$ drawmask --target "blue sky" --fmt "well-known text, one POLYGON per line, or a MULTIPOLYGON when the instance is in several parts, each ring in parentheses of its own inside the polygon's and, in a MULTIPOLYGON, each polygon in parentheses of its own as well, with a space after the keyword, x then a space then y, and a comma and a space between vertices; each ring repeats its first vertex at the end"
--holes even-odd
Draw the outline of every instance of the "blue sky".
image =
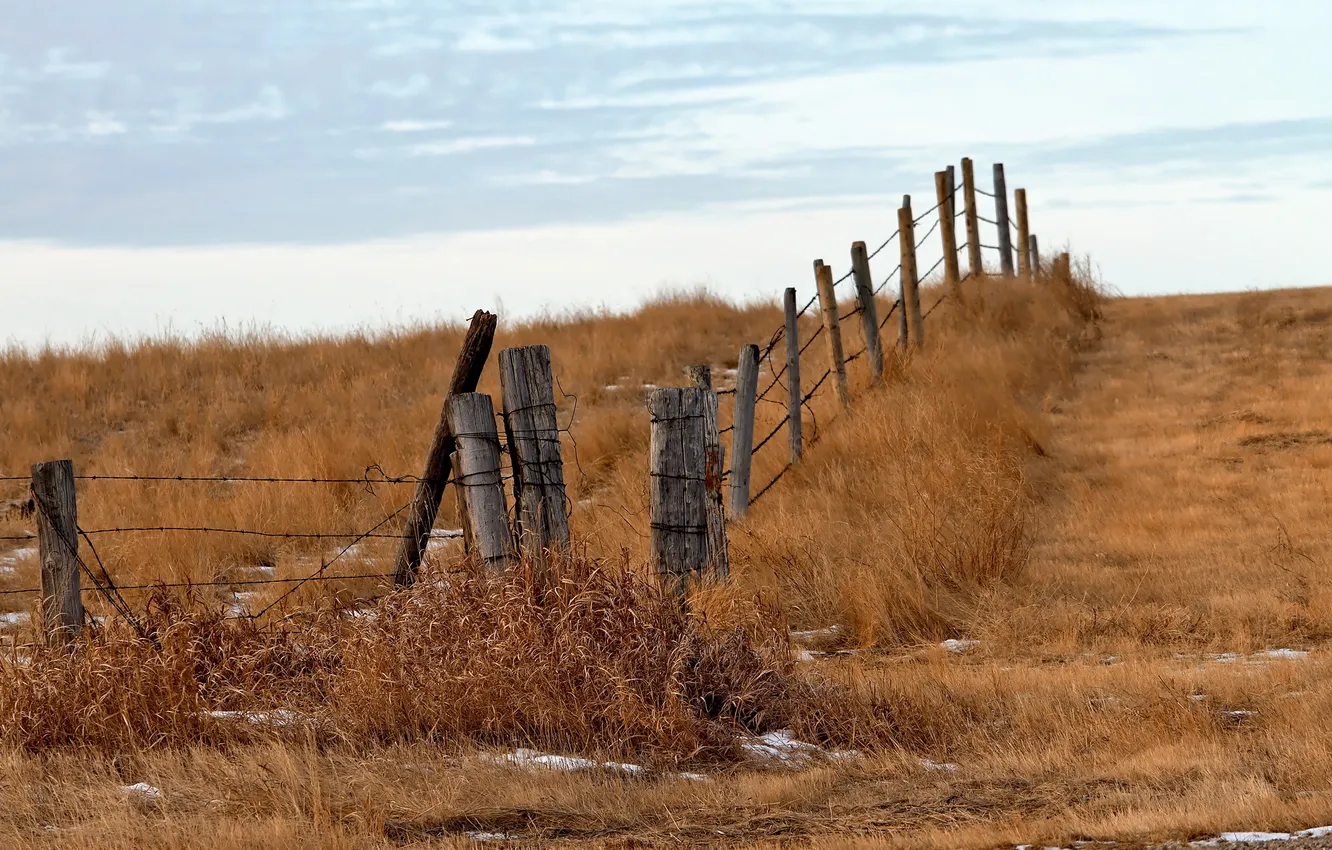
POLYGON ((1312 2, 1013 0, 1007 3, 828 0, 824 2, 426 2, 422 0, 304 0, 300 3, 119 0, 0 0, 0 285, 8 291, 0 338, 33 343, 259 323, 304 333, 465 316, 481 305, 515 315, 585 306, 627 307, 665 288, 705 284, 736 299, 776 297, 785 285, 809 289, 813 257, 843 268, 853 239, 876 244, 891 232, 902 193, 930 206, 933 171, 964 156, 1007 163, 1010 185, 1029 188, 1034 228, 1046 244, 1091 254, 1109 282, 1128 293, 1332 284, 1332 274, 1313 257, 1332 190, 1332 61, 1320 42, 1332 28, 1332 8, 1312 2))

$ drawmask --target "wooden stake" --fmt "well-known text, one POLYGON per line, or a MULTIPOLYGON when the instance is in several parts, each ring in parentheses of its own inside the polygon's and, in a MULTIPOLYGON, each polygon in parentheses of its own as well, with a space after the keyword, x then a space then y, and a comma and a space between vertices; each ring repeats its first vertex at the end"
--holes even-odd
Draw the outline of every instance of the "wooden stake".
POLYGON ((743 518, 747 513, 749 504, 757 386, 759 349, 756 345, 745 345, 740 349, 735 396, 735 408, 732 439, 730 484, 730 514, 733 519, 743 518))
POLYGON ((998 242, 1001 258, 1001 270, 1004 277, 1014 277, 1014 269, 1007 190, 1003 163, 996 163, 993 167, 993 172, 998 242))
POLYGON ((849 407, 851 402, 840 327, 840 321, 831 267, 825 265, 822 260, 816 260, 814 265, 817 288, 825 333, 827 337, 830 359, 836 382, 837 393, 843 408, 849 407))
POLYGON ((68 459, 35 464, 31 470, 31 483, 38 534, 41 581, 41 609, 42 629, 49 645, 68 645, 80 635, 85 611, 81 600, 78 548, 77 506, 73 462, 68 459))
POLYGON ((522 554, 538 565, 548 566, 555 557, 568 554, 570 547, 567 504, 549 349, 545 344, 501 350, 499 361, 506 436, 512 465, 518 548, 522 554))
POLYGON ((866 245, 863 241, 856 241, 851 248, 851 259, 857 295, 857 300, 861 313, 866 350, 872 383, 876 384, 881 381, 883 374, 883 359, 876 301, 866 245))
POLYGON ((681 388, 652 390, 646 399, 650 418, 650 564, 663 582, 676 594, 683 596, 691 583, 710 563, 705 441, 707 390, 681 388))
POLYGON ((710 366, 705 365, 688 366, 686 372, 691 384, 707 393, 704 409, 705 417, 705 474, 707 489, 707 521, 709 541, 710 566, 715 577, 721 581, 729 577, 729 556, 725 529, 724 490, 724 451, 720 442, 718 394, 713 391, 710 366))
POLYGON ((784 293, 785 333, 788 394, 789 438, 791 464, 796 465, 801 461, 803 444, 802 437, 802 423, 803 401, 800 371, 800 347, 797 303, 797 293, 795 288, 787 288, 784 293))
POLYGON ((1029 238, 1029 262, 1034 274, 1039 275, 1043 271, 1037 235, 1031 234, 1029 238))
POLYGON ((423 472, 416 488, 403 531, 403 539, 395 560, 394 579, 396 585, 409 585, 415 580, 437 516, 441 498, 450 477, 451 456, 457 447, 447 420, 447 401, 450 396, 475 391, 492 347, 497 321, 493 314, 478 310, 472 318, 470 327, 462 345, 426 459, 423 472))
POLYGON ((454 455, 454 481, 460 511, 465 518, 464 527, 467 551, 475 556, 490 572, 502 572, 517 559, 501 471, 500 441, 491 396, 480 393, 466 393, 452 396, 446 404, 448 420, 458 448, 454 455))
POLYGON ((962 162, 967 242, 969 261, 969 278, 978 278, 984 274, 979 227, 979 217, 973 160, 965 157, 962 162))
POLYGON ((1065 252, 1058 255, 1054 266, 1053 275, 1056 281, 1061 284, 1070 285, 1072 281, 1071 270, 1071 259, 1070 254, 1065 252))
POLYGON ((911 348, 920 349, 923 345, 924 337, 923 320, 919 297, 915 244, 915 228, 910 196, 904 196, 904 205, 898 212, 901 253, 902 310, 910 323, 909 337, 911 348))
POLYGON ((1020 188, 1015 191, 1016 220, 1017 228, 1018 270, 1020 275, 1026 277, 1031 276, 1030 247, 1030 238, 1028 218, 1027 196, 1025 188, 1020 188))
POLYGON ((940 171, 935 174, 937 200, 944 260, 945 279, 949 292, 956 293, 960 283, 960 270, 956 238, 953 196, 950 186, 947 171, 940 171))

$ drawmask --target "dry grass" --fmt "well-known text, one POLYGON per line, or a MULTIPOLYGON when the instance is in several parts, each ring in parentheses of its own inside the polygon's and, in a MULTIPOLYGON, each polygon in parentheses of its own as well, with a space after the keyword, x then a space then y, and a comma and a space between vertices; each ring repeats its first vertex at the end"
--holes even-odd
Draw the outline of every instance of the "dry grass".
MULTIPOLYGON (((690 361, 725 366, 743 341, 764 341, 779 317, 770 306, 740 310, 699 297, 664 301, 628 317, 574 317, 510 329, 501 344, 550 343, 579 442, 571 479, 582 574, 555 605, 536 604, 523 574, 497 587, 459 573, 455 551, 434 552, 434 583, 378 604, 373 618, 338 615, 373 582, 301 594, 317 612, 271 630, 222 623, 198 608, 159 608, 162 652, 111 629, 73 661, 54 655, 0 667, 6 737, 0 835, 9 846, 316 847, 469 846, 468 830, 611 848, 670 843, 952 848, 1103 839, 1148 843, 1233 829, 1296 828, 1332 822, 1332 688, 1325 471, 1330 462, 1331 291, 1104 301, 1089 290, 990 281, 931 317, 928 348, 874 389, 855 363, 856 405, 842 414, 825 394, 805 426, 821 435, 805 460, 732 533, 736 586, 701 596, 687 617, 640 577, 646 519, 644 384, 675 385, 690 361), (782 727, 864 756, 789 770, 748 763, 736 747, 747 732, 782 727), (497 762, 486 752, 519 744, 650 764, 645 774, 536 772, 497 762), (281 708, 307 719, 288 727, 200 720, 211 710, 281 708), (855 650, 795 664, 787 651, 786 621, 798 629, 840 628, 816 638, 822 649, 855 650), (962 654, 938 646, 945 637, 978 641, 962 654), (686 765, 704 765, 709 782, 675 776, 686 765), (149 799, 120 788, 138 781, 162 790, 149 799)), ((165 470, 354 475, 369 463, 413 471, 434 417, 457 330, 423 330, 380 340, 163 342, 115 353, 9 358, 0 364, 0 414, 15 424, 0 440, 0 469, 70 454, 84 471, 165 470)), ((271 528, 368 527, 397 505, 389 487, 279 490, 92 483, 83 495, 84 526, 205 520, 271 528)), ((98 547, 117 576, 234 576, 267 564, 298 575, 322 547, 148 536, 98 547)), ((758 458, 759 484, 782 468, 782 448, 758 458)), ((760 435, 783 415, 777 405, 760 405, 760 435)), ((812 347, 806 375, 822 374, 820 345, 812 347)), ((24 561, 8 586, 33 581, 24 561)), ((0 534, 27 527, 15 516, 0 534)))

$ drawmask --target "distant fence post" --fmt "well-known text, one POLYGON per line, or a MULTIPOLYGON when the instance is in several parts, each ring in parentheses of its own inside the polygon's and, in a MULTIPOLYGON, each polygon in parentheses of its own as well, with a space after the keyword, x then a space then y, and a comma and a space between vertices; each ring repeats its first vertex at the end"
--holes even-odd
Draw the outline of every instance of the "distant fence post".
POLYGON ((856 241, 851 248, 851 258, 858 303, 861 311, 867 358, 872 382, 876 384, 881 381, 883 374, 883 359, 876 301, 866 245, 863 241, 856 241))
POLYGON ((974 169, 974 164, 970 158, 963 158, 962 163, 967 241, 969 261, 969 276, 974 279, 983 275, 984 271, 979 230, 979 218, 974 169))
POLYGON ((570 546, 567 504, 549 349, 545 344, 501 350, 499 360, 505 428, 514 479, 516 524, 519 551, 539 565, 549 565, 552 556, 568 554, 570 546))
POLYGON ((831 268, 820 259, 814 262, 815 275, 824 328, 827 336, 831 365, 836 381, 836 386, 839 399, 844 408, 849 407, 851 403, 840 326, 840 319, 831 268))
POLYGON ((80 589, 78 546, 77 505, 73 463, 70 459, 35 464, 31 470, 31 484, 39 541, 42 629, 49 645, 65 645, 76 639, 81 631, 84 615, 80 589))
POLYGON ((1042 266, 1037 235, 1031 234, 1029 238, 1029 262, 1033 273, 1038 275, 1042 273, 1042 266))
POLYGON ((707 495, 707 520, 711 569, 716 577, 723 580, 729 577, 729 557, 726 537, 723 487, 724 479, 724 450, 721 445, 719 427, 719 396, 713 389, 710 366, 697 365, 686 368, 687 376, 695 388, 706 392, 704 409, 705 417, 705 472, 707 495))
POLYGON ((710 536, 707 513, 706 446, 706 411, 708 391, 692 388, 652 390, 647 396, 647 405, 651 421, 650 442, 650 564, 672 593, 683 596, 691 579, 696 579, 710 563, 710 536))
POLYGON ((803 398, 800 371, 800 347, 796 288, 791 287, 785 289, 784 296, 786 358, 787 369, 790 458, 792 465, 798 464, 802 457, 803 442, 802 431, 803 398))
POLYGON ((949 292, 956 294, 960 281, 960 271, 956 239, 953 193, 949 181, 948 170, 936 172, 936 190, 944 260, 945 280, 949 292))
POLYGON ((993 172, 998 242, 1001 258, 1001 269, 1004 277, 1014 277, 1014 269, 1006 182, 1003 163, 994 163, 993 172))
POLYGON ((1068 285, 1072 283, 1071 260, 1070 254, 1065 252, 1058 255, 1055 262, 1053 272, 1053 276, 1057 282, 1068 285))
POLYGON ((493 314, 477 310, 462 345, 426 459, 424 470, 416 487, 404 527, 402 541, 395 559, 394 580, 396 585, 408 585, 414 581, 436 520, 440 502, 450 476, 451 456, 457 447, 447 419, 447 400, 451 395, 475 392, 492 346, 498 319, 493 314))
POLYGON ((754 436, 756 399, 758 378, 758 347, 752 344, 743 346, 740 351, 735 394, 735 408, 732 438, 730 484, 730 513, 733 518, 742 518, 748 513, 754 436))
POLYGON ((912 347, 919 349, 923 344, 924 339, 923 324, 919 296, 915 242, 915 228, 910 196, 906 195, 898 215, 901 252, 901 265, 902 309, 909 322, 909 341, 912 347))
POLYGON ((447 417, 458 448, 453 456, 455 490, 460 511, 463 517, 466 548, 491 572, 502 572, 516 560, 516 554, 501 471, 500 441, 491 396, 480 393, 465 393, 451 397, 446 404, 447 417))
POLYGON ((1016 212, 1018 268, 1019 274, 1023 276, 1030 276, 1031 272, 1030 251, 1030 237, 1028 217, 1027 194, 1025 188, 1018 188, 1014 192, 1016 212))

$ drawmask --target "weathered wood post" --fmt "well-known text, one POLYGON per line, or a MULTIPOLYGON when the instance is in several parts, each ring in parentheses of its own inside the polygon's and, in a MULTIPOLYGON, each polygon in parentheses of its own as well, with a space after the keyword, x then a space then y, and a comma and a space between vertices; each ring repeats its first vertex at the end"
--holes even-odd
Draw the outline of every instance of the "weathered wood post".
POLYGON ((519 552, 539 565, 548 566, 554 558, 567 554, 570 548, 567 504, 549 349, 545 344, 501 350, 499 359, 505 430, 511 461, 519 552))
POLYGON ((754 436, 759 352, 757 345, 745 345, 740 349, 735 395, 735 407, 732 437, 729 508, 731 517, 738 520, 747 514, 749 504, 754 436))
POLYGON ((1027 194, 1024 188, 1015 189, 1015 198, 1017 233, 1018 270, 1021 276, 1031 276, 1030 247, 1030 237, 1028 217, 1027 194))
POLYGON ((77 506, 73 464, 70 459, 35 464, 31 470, 31 483, 39 542, 42 629, 49 645, 65 645, 76 639, 81 631, 84 615, 80 589, 78 543, 77 506))
POLYGON ((924 335, 918 285, 914 221, 910 196, 906 195, 898 214, 901 252, 901 272, 902 309, 909 322, 909 340, 912 347, 918 349, 923 346, 924 335))
POLYGON ((475 392, 492 347, 497 321, 493 314, 478 310, 472 318, 470 327, 464 339, 426 458, 423 472, 415 490, 403 531, 403 539, 395 559, 394 580, 396 585, 408 585, 415 580, 437 516, 441 499, 450 477, 452 455, 457 447, 448 423, 447 402, 451 395, 475 392))
POLYGON ((814 266, 816 282, 825 334, 827 336, 830 360, 836 383, 837 394, 843 407, 847 408, 851 403, 837 303, 831 268, 820 259, 815 261, 814 266))
POLYGON ((480 393, 465 393, 451 397, 445 405, 448 421, 458 447, 453 456, 453 473, 459 508, 464 520, 464 538, 467 551, 491 572, 502 572, 517 559, 501 471, 500 441, 491 396, 480 393))
POLYGON ((725 530, 724 489, 724 450, 721 446, 719 424, 719 396, 712 388, 711 369, 706 365, 687 366, 686 373, 693 386, 707 393, 704 409, 705 417, 705 444, 707 499, 707 520, 709 539, 710 566, 716 578, 724 580, 729 577, 729 556, 725 530))
POLYGON ((1072 281, 1071 258, 1069 253, 1065 252, 1058 255, 1054 265, 1053 274, 1054 279, 1060 284, 1071 285, 1072 281))
POLYGON ((803 448, 802 425, 803 401, 800 368, 800 347, 796 288, 791 287, 785 290, 784 297, 786 360, 788 391, 788 402, 790 457, 793 466, 801 461, 803 448))
POLYGON ((969 277, 974 278, 982 276, 984 271, 979 230, 979 218, 974 169, 974 165, 971 159, 965 157, 962 161, 966 229, 969 264, 969 277))
POLYGON ((956 239, 953 191, 950 185, 948 171, 936 172, 936 190, 944 260, 945 280, 949 292, 956 294, 960 281, 960 270, 956 239))
POLYGON ((999 249, 1001 257, 1001 269, 1004 277, 1014 277, 1014 269, 1007 190, 1003 163, 994 163, 993 174, 999 249))
POLYGON ((851 258, 858 303, 861 313, 866 351, 872 383, 880 383, 883 375, 883 358, 876 303, 873 290, 873 284, 866 245, 863 241, 856 241, 851 248, 851 258))
POLYGON ((1037 235, 1033 234, 1029 238, 1029 260, 1030 266, 1034 274, 1039 275, 1043 271, 1037 235))
POLYGON ((665 585, 681 597, 710 562, 710 537, 707 514, 706 441, 706 408, 709 392, 694 388, 652 390, 647 397, 650 424, 650 564, 665 585))

